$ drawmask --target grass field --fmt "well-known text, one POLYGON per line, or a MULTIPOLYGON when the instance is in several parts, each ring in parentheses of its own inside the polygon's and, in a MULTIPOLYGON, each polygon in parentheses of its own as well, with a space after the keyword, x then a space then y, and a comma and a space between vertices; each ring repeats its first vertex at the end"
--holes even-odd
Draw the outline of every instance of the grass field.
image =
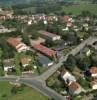
POLYGON ((79 14, 83 11, 89 11, 94 14, 96 14, 97 12, 97 4, 79 4, 81 5, 71 6, 65 6, 64 5, 63 10, 67 13, 79 14))
POLYGON ((48 98, 44 96, 40 93, 33 89, 25 86, 23 90, 18 93, 14 94, 11 93, 11 88, 12 90, 13 85, 12 85, 7 82, 0 82, 0 100, 48 100, 48 98), (4 96, 5 95, 7 96, 4 96))
POLYGON ((32 12, 30 13, 35 13, 36 12, 36 8, 34 7, 27 7, 29 8, 25 8, 21 10, 26 11, 29 13, 32 12))

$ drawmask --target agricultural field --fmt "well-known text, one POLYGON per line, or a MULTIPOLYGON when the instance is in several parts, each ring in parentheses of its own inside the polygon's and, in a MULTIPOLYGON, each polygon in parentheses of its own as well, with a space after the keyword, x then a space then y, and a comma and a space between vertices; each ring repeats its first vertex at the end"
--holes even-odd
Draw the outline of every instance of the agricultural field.
POLYGON ((79 5, 67 6, 63 6, 63 11, 65 11, 67 13, 72 13, 77 15, 81 13, 81 12, 85 10, 85 11, 89 11, 93 14, 96 14, 97 12, 97 4, 81 4, 79 5))

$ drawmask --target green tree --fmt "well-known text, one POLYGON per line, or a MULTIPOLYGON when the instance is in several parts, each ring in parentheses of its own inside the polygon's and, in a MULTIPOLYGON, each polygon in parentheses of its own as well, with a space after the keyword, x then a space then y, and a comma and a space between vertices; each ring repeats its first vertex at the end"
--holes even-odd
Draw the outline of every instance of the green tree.
POLYGON ((20 66, 21 68, 20 63, 20 58, 18 53, 16 53, 15 56, 15 64, 16 74, 18 75, 22 74, 21 73, 20 66))
POLYGON ((18 91, 18 87, 17 86, 13 86, 11 90, 12 95, 13 94, 16 94, 18 91))
POLYGON ((74 70, 74 69, 76 66, 76 58, 71 54, 70 54, 67 59, 65 63, 66 68, 70 70, 70 71, 74 70))
POLYGON ((83 70, 88 70, 88 69, 91 65, 91 61, 90 57, 85 56, 87 55, 83 55, 77 59, 77 63, 79 68, 83 70))
POLYGON ((3 52, 1 48, 0 49, 0 61, 2 58, 3 52))
POLYGON ((92 64, 93 65, 97 66, 97 55, 96 54, 92 54, 91 56, 91 60, 92 64))
POLYGON ((3 52, 1 48, 0 49, 0 75, 3 76, 4 76, 4 73, 2 61, 3 52))
POLYGON ((27 44, 28 45, 30 45, 29 37, 27 33, 22 33, 22 36, 23 42, 27 44))

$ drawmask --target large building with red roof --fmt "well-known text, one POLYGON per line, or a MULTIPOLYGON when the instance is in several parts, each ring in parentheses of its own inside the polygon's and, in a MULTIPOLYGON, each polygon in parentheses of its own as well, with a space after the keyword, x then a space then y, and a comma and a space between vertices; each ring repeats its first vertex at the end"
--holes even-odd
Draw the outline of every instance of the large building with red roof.
POLYGON ((21 41, 19 38, 14 38, 12 37, 7 40, 7 42, 11 45, 19 52, 25 51, 30 49, 27 45, 22 42, 21 41))
POLYGON ((55 51, 44 46, 40 44, 35 44, 37 45, 33 45, 33 48, 48 56, 50 57, 55 56, 56 52, 55 51))

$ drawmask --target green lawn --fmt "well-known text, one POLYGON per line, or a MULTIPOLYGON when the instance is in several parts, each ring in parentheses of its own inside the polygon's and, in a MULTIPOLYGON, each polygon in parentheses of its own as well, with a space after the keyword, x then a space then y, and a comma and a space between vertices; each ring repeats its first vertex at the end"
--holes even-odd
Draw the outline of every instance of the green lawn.
POLYGON ((90 13, 96 14, 97 12, 97 4, 79 4, 81 5, 73 6, 65 6, 64 5, 63 10, 67 13, 80 14, 81 12, 85 10, 86 12, 86 10, 92 12, 90 13))
POLYGON ((18 92, 19 93, 13 94, 12 95, 11 90, 13 86, 14 85, 9 84, 9 82, 0 82, 0 100, 48 100, 48 98, 43 95, 35 90, 31 88, 25 86, 23 90, 18 92), (7 96, 2 96, 5 95, 7 96))

